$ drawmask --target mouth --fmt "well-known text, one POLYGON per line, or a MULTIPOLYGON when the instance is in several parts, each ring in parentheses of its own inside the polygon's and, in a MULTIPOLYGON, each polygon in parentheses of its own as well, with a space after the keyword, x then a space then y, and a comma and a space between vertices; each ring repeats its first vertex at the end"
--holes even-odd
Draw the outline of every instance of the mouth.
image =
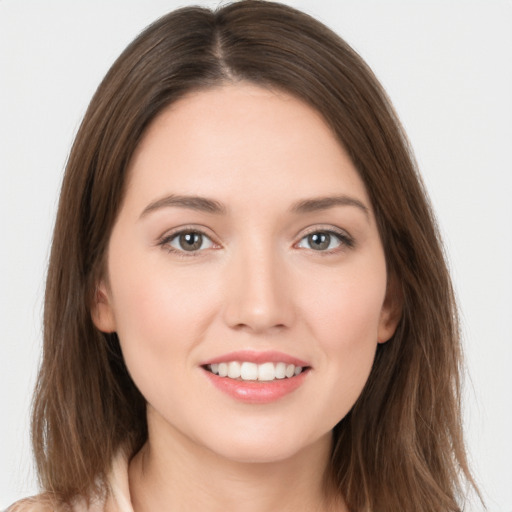
POLYGON ((209 372, 220 377, 239 381, 256 382, 269 382, 290 379, 308 371, 311 368, 307 366, 301 366, 284 362, 264 362, 260 364, 248 361, 231 361, 227 362, 222 362, 203 365, 204 369, 209 372))
POLYGON ((313 368, 306 361, 279 351, 265 351, 239 350, 203 362, 200 366, 211 385, 223 393, 237 401, 249 404, 267 404, 283 399, 303 386, 313 368))

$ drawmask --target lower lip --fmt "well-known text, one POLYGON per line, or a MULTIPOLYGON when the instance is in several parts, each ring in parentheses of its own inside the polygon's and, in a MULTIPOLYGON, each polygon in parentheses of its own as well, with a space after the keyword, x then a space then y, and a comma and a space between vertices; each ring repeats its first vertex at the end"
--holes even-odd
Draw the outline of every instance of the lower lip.
POLYGON ((280 379, 276 379, 272 381, 246 381, 233 379, 225 377, 220 377, 206 370, 204 372, 214 386, 224 393, 239 401, 255 404, 264 404, 276 401, 288 395, 300 387, 309 372, 309 368, 298 375, 290 378, 280 379))

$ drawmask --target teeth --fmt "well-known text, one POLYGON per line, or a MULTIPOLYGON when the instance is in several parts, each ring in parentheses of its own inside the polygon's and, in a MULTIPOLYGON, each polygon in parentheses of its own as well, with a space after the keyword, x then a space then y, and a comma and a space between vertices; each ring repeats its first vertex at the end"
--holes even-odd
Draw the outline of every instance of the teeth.
MULTIPOLYGON (((258 365, 254 363, 247 362, 243 362, 241 366, 241 373, 240 377, 244 380, 257 380, 258 374, 258 365)), ((235 364, 237 363, 231 362, 233 363, 229 363, 229 365, 235 364)))
POLYGON ((282 379, 286 377, 286 366, 288 366, 284 363, 280 362, 275 365, 275 377, 278 379, 282 379))
POLYGON ((232 362, 228 364, 228 372, 227 376, 230 378, 235 379, 239 378, 241 375, 241 367, 240 363, 236 362, 232 362))
POLYGON ((258 380, 263 381, 271 381, 275 379, 275 368, 274 364, 269 362, 270 363, 265 363, 261 365, 259 365, 258 370, 258 380))
POLYGON ((218 366, 218 373, 220 377, 226 377, 228 374, 228 364, 226 363, 220 363, 218 366))
POLYGON ((225 362, 217 364, 208 365, 208 369, 213 373, 222 377, 227 377, 233 379, 239 379, 247 381, 271 381, 278 379, 290 378, 298 375, 303 371, 302 367, 282 362, 275 363, 267 362, 259 365, 251 362, 245 362, 233 361, 228 363, 225 362))

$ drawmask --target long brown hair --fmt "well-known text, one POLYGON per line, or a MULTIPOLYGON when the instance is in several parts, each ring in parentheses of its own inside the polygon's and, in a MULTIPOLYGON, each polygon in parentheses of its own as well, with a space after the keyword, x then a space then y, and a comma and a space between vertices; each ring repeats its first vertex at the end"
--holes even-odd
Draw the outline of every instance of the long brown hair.
POLYGON ((104 481, 116 452, 123 447, 133 456, 147 439, 144 399, 128 375, 116 335, 100 333, 92 324, 91 313, 96 284, 103 271, 107 243, 122 200, 128 163, 145 130, 160 111, 190 91, 241 80, 287 91, 304 101, 321 113, 349 154, 365 184, 376 215, 390 273, 403 300, 403 314, 393 339, 379 346, 369 380, 353 409, 335 428, 330 471, 332 483, 353 511, 459 511, 464 479, 472 484, 462 439, 459 378, 461 357, 455 301, 436 225, 403 130, 384 91, 366 64, 342 39, 313 18, 284 5, 256 0, 243 0, 213 11, 197 7, 180 9, 161 18, 145 30, 118 58, 94 95, 73 145, 63 182, 49 266, 45 302, 43 359, 36 389, 33 416, 33 442, 42 488, 61 501, 105 491, 104 481))

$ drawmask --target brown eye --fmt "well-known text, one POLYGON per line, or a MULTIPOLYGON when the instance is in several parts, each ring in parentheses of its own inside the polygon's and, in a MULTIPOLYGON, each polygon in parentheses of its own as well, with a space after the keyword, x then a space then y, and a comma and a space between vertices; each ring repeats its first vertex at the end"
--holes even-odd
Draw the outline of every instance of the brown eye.
POLYGON ((319 230, 311 233, 303 237, 298 244, 298 247, 312 250, 320 252, 325 252, 338 249, 344 246, 348 248, 353 246, 353 240, 347 235, 328 230, 324 231, 319 230))
POLYGON ((329 248, 331 241, 331 235, 328 233, 319 232, 308 235, 307 239, 310 247, 315 250, 325 250, 329 248))
POLYGON ((203 239, 202 235, 198 233, 185 233, 180 235, 179 236, 179 244, 182 249, 186 251, 194 251, 199 249, 202 245, 203 239))
POLYGON ((195 252, 212 247, 214 243, 207 236, 202 233, 195 231, 183 231, 173 236, 167 243, 173 250, 185 252, 195 252))

